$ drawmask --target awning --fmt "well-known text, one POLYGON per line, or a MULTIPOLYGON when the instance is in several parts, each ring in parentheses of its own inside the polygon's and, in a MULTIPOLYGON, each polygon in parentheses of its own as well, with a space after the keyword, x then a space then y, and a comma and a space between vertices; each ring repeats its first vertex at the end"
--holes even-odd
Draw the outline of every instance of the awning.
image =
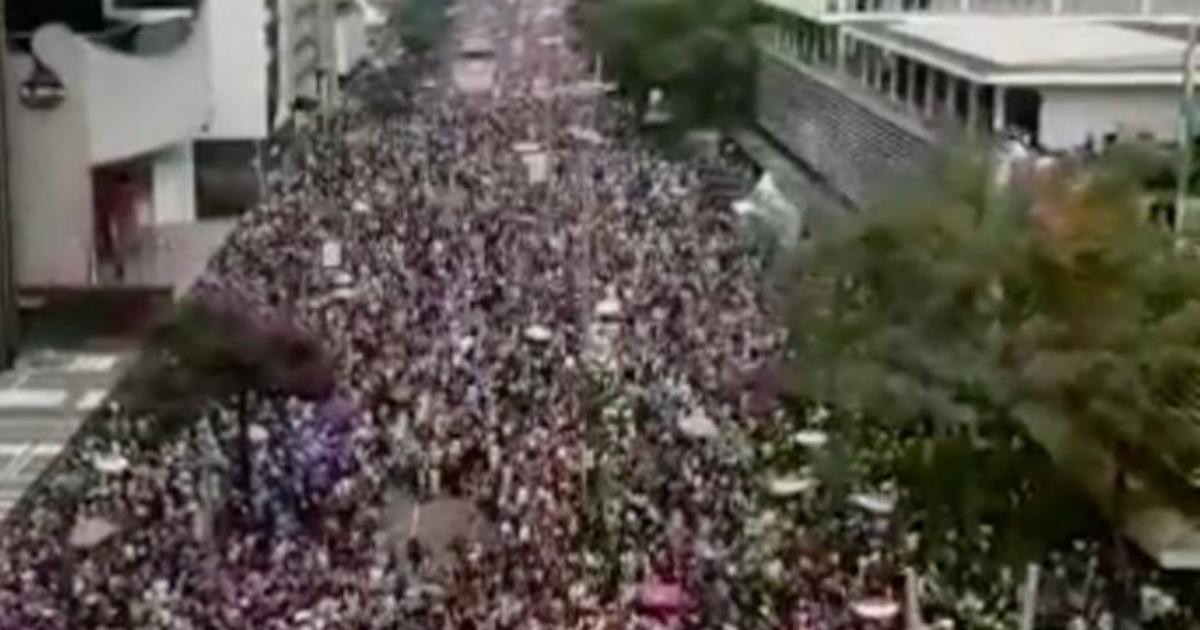
POLYGON ((769 172, 764 174, 748 196, 733 203, 732 208, 739 217, 745 219, 755 219, 762 222, 774 233, 778 235, 779 245, 786 249, 792 246, 799 238, 804 216, 800 208, 787 199, 776 184, 773 175, 769 172))

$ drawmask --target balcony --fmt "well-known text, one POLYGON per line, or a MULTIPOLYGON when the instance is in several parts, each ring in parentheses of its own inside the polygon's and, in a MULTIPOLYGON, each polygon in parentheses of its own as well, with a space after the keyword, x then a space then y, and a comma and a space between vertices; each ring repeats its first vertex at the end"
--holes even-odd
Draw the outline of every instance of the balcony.
MULTIPOLYGON (((93 165, 121 161, 195 138, 204 126, 210 109, 207 79, 207 40, 194 31, 208 26, 202 17, 189 29, 189 36, 172 50, 158 54, 140 55, 120 51, 90 37, 73 32, 63 25, 53 24, 41 28, 32 37, 31 52, 61 84, 65 99, 64 105, 51 111, 23 109, 15 114, 18 120, 27 115, 35 128, 57 118, 56 124, 82 128, 84 132, 73 139, 93 165)), ((33 57, 17 54, 12 58, 17 80, 24 81, 34 69, 33 57)), ((166 48, 162 37, 138 40, 137 48, 166 48)))

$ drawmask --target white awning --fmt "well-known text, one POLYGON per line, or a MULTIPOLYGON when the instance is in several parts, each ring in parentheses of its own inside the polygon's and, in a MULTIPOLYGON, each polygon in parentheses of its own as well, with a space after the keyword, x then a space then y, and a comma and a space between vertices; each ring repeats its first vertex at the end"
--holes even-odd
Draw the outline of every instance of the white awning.
POLYGON ((758 183, 748 196, 732 203, 732 208, 739 217, 745 219, 755 219, 763 222, 777 235, 782 246, 789 247, 799 238, 803 217, 801 209, 790 201, 778 187, 772 175, 768 172, 761 177, 758 183))

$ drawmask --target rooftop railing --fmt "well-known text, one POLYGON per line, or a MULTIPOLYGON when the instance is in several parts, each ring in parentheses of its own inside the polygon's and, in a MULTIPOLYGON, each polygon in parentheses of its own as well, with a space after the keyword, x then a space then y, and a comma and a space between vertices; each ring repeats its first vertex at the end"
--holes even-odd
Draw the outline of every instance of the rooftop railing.
POLYGON ((792 5, 801 13, 848 16, 870 16, 876 14, 966 14, 1056 16, 1094 16, 1138 18, 1184 17, 1200 15, 1200 3, 1195 0, 776 0, 770 3, 792 5))

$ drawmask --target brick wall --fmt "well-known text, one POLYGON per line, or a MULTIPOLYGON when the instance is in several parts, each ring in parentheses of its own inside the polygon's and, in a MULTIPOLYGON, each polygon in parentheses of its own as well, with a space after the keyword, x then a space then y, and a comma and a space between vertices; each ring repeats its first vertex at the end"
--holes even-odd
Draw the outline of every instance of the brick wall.
POLYGON ((867 108, 834 87, 814 78, 768 54, 763 54, 758 81, 758 125, 796 157, 825 179, 833 189, 859 206, 865 205, 879 186, 890 180, 923 170, 932 157, 933 149, 927 142, 867 108))

